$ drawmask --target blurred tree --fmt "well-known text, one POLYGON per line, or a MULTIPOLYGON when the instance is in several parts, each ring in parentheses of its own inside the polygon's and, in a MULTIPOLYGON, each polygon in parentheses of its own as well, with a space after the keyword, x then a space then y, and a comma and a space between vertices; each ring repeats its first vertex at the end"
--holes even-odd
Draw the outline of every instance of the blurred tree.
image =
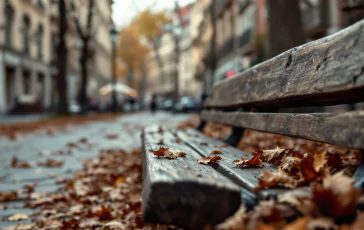
POLYGON ((70 112, 68 111, 67 90, 67 83, 66 79, 67 65, 67 52, 65 35, 67 31, 67 12, 65 2, 65 0, 58 0, 59 20, 59 34, 57 51, 57 55, 58 62, 57 60, 58 72, 57 79, 58 91, 57 89, 58 95, 58 99, 59 97, 57 108, 57 112, 62 115, 66 115, 70 112))
MULTIPOLYGON (((137 72, 141 72, 145 69, 147 54, 148 56, 149 51, 148 47, 142 43, 139 35, 137 31, 134 26, 136 24, 131 24, 120 31, 119 49, 117 54, 118 58, 125 66, 127 73, 131 73, 135 74, 137 72)), ((132 78, 128 77, 128 85, 134 86, 132 78)))
POLYGON ((268 18, 268 58, 271 58, 287 50, 300 45, 304 43, 306 39, 301 20, 300 0, 267 0, 268 18))
POLYGON ((81 84, 78 96, 78 101, 81 106, 84 109, 88 107, 87 89, 88 77, 88 71, 87 66, 89 54, 89 43, 94 35, 95 31, 93 27, 93 20, 95 0, 88 0, 88 6, 86 26, 85 29, 81 27, 86 23, 82 23, 80 16, 82 15, 78 14, 82 11, 76 9, 75 5, 75 1, 71 1, 71 7, 73 11, 74 19, 77 31, 78 34, 82 43, 81 52, 80 62, 81 70, 81 84))
POLYGON ((149 8, 140 12, 134 19, 131 24, 136 30, 141 39, 145 40, 153 48, 160 71, 160 76, 163 80, 163 63, 159 52, 160 44, 160 40, 163 33, 163 29, 165 24, 170 20, 167 16, 165 11, 154 12, 149 8))

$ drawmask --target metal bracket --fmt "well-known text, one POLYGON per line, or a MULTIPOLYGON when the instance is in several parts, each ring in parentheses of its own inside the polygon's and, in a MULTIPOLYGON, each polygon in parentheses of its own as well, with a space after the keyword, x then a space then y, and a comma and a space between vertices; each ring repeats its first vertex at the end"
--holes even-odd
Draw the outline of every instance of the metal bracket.
POLYGON ((232 130, 228 137, 224 140, 224 142, 232 146, 236 147, 238 144, 244 133, 245 129, 243 128, 236 127, 232 127, 232 130))
POLYGON ((202 132, 207 123, 208 122, 204 121, 201 120, 199 124, 196 128, 196 130, 200 131, 201 132, 202 132))

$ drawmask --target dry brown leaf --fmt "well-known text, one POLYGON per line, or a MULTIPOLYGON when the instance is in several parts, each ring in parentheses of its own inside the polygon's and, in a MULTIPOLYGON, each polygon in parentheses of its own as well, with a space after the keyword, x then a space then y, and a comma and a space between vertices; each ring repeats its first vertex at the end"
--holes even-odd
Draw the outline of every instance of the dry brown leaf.
POLYGON ((362 211, 358 213, 355 220, 351 226, 350 225, 350 230, 363 230, 364 228, 364 212, 362 211))
POLYGON ((178 156, 172 152, 168 150, 167 150, 165 151, 164 152, 164 156, 167 158, 172 159, 176 159, 178 156))
POLYGON ((313 155, 313 160, 314 158, 313 165, 313 166, 317 173, 318 172, 319 172, 321 168, 322 168, 326 165, 328 157, 327 156, 327 152, 325 152, 321 154, 317 153, 313 155))
POLYGON ((356 212, 356 205, 359 200, 360 195, 360 191, 353 186, 355 180, 351 178, 344 175, 344 171, 341 171, 333 175, 327 175, 323 180, 322 184, 316 184, 313 189, 313 195, 312 200, 316 205, 320 212, 328 216, 335 218, 346 218, 355 216, 356 212))
POLYGON ((164 156, 164 152, 169 150, 169 148, 160 147, 158 150, 154 150, 150 149, 149 151, 153 153, 155 155, 159 157, 164 156))
POLYGON ((159 145, 163 145, 164 143, 163 139, 161 139, 156 143, 159 145))
POLYGON ((198 162, 198 163, 207 165, 208 164, 211 162, 216 162, 222 159, 220 156, 216 156, 210 157, 212 156, 206 156, 208 157, 203 157, 197 160, 198 162))
POLYGON ((29 219, 29 216, 25 214, 15 214, 9 217, 8 218, 9 221, 14 221, 25 220, 29 219))
POLYGON ((293 169, 297 168, 298 165, 301 160, 300 158, 292 156, 285 156, 284 158, 283 156, 282 163, 277 167, 285 171, 289 172, 293 171, 293 169))
POLYGON ((262 150, 262 158, 267 160, 268 162, 275 158, 280 157, 278 156, 286 150, 287 149, 282 149, 277 146, 275 149, 269 150, 262 150))
POLYGON ((210 154, 215 155, 219 154, 223 154, 223 152, 219 150, 214 150, 210 152, 210 154))
POLYGON ((225 143, 221 144, 218 144, 214 146, 217 148, 225 148, 231 146, 229 144, 225 143))
POLYGON ((248 166, 259 167, 263 167, 264 165, 264 163, 260 160, 258 156, 253 156, 253 158, 249 160, 242 157, 241 160, 235 160, 234 159, 233 164, 238 167, 248 166))
POLYGON ((62 160, 48 159, 47 161, 43 163, 44 162, 39 162, 38 165, 40 166, 51 167, 49 168, 56 167, 61 167, 63 165, 63 161, 62 160))
POLYGON ((16 156, 13 156, 12 160, 10 164, 11 167, 16 168, 29 168, 31 167, 30 164, 24 161, 19 160, 16 156))
POLYGON ((209 144, 205 142, 201 142, 200 145, 205 146, 207 146, 209 144))
POLYGON ((245 229, 244 225, 247 218, 248 217, 247 212, 246 206, 243 204, 239 207, 238 211, 235 212, 234 215, 225 220, 224 222, 218 225, 217 224, 217 229, 220 230, 243 230, 245 229))
POLYGON ((187 153, 183 152, 175 152, 175 154, 179 157, 186 157, 187 153))
POLYGON ((112 140, 116 139, 120 136, 117 134, 109 134, 104 137, 111 140, 112 140))
POLYGON ((272 172, 265 169, 264 168, 263 174, 259 177, 259 181, 258 185, 255 190, 257 191, 262 189, 266 189, 272 187, 280 185, 287 188, 293 188, 297 187, 297 181, 291 177, 285 172, 279 169, 277 170, 279 171, 272 172))
POLYGON ((68 144, 67 142, 67 147, 72 148, 76 148, 77 147, 77 143, 73 142, 69 142, 68 144))

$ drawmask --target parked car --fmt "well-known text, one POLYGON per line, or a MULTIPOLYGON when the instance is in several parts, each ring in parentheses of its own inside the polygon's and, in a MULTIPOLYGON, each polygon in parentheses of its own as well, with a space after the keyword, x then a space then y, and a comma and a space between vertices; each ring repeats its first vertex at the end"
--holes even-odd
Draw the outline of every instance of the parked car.
POLYGON ((175 104, 174 109, 175 112, 187 112, 196 111, 197 107, 197 104, 195 100, 190 97, 183 97, 175 104))
POLYGON ((161 107, 162 110, 170 111, 174 109, 174 104, 173 100, 169 99, 168 99, 164 101, 163 100, 161 107))

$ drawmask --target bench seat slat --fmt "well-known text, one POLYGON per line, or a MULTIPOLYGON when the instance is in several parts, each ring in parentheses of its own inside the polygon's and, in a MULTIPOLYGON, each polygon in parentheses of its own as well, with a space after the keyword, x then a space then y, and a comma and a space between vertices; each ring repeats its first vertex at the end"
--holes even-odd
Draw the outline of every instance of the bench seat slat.
POLYGON ((158 133, 158 127, 154 126, 145 128, 142 135, 143 143, 143 189, 142 194, 143 198, 142 207, 143 217, 146 222, 151 222, 165 224, 172 224, 191 229, 199 229, 208 224, 216 224, 221 222, 235 212, 239 207, 241 200, 241 189, 227 178, 222 175, 210 166, 198 164, 197 159, 201 157, 197 152, 182 142, 174 142, 167 138, 175 137, 171 132, 165 130, 163 133, 158 133), (157 150, 160 146, 169 148, 173 151, 182 151, 187 153, 187 157, 179 157, 176 159, 159 158, 149 151, 149 149, 157 150), (164 145, 156 144, 163 138, 164 145))
POLYGON ((360 102, 364 100, 364 19, 357 23, 332 35, 300 46, 287 51, 263 63, 249 69, 243 72, 234 78, 226 79, 214 85, 211 97, 205 103, 205 107, 216 108, 230 108, 246 105, 254 107, 275 108, 284 107, 315 106, 339 104, 360 102))
POLYGON ((225 124, 234 126, 289 136, 338 145, 345 147, 357 149, 364 149, 364 111, 359 111, 339 113, 324 113, 302 114, 278 113, 262 113, 240 112, 229 112, 205 111, 201 113, 201 119, 207 121, 225 124))
MULTIPOLYGON (((258 178, 262 173, 264 169, 272 171, 276 169, 275 166, 268 163, 264 163, 264 167, 260 168, 251 167, 245 168, 240 168, 236 167, 232 162, 242 157, 250 159, 254 156, 250 154, 237 149, 231 146, 227 147, 216 147, 225 143, 216 139, 210 138, 199 132, 193 129, 185 129, 176 131, 178 136, 189 145, 197 151, 204 156, 209 156, 213 150, 219 150, 224 153, 220 156, 224 159, 212 165, 218 171, 231 179, 252 194, 254 189, 258 184, 258 178)), ((244 193, 243 196, 244 199, 244 193)))

